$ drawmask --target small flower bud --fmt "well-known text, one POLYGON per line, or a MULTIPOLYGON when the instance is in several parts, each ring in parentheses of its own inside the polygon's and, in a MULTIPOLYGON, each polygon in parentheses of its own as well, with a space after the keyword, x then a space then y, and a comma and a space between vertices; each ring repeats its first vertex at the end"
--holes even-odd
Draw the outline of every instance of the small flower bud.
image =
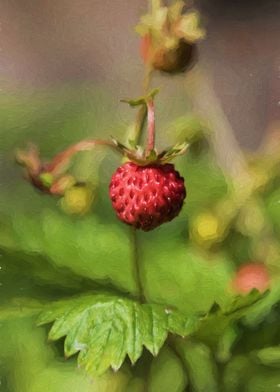
POLYGON ((168 7, 162 6, 160 1, 153 5, 152 12, 142 17, 140 23, 136 26, 136 30, 142 37, 140 49, 142 58, 146 64, 154 69, 169 73, 175 73, 182 72, 194 64, 196 57, 196 43, 205 36, 205 32, 200 26, 200 20, 198 12, 190 9, 187 13, 183 13, 184 6, 184 2, 178 1, 168 7))

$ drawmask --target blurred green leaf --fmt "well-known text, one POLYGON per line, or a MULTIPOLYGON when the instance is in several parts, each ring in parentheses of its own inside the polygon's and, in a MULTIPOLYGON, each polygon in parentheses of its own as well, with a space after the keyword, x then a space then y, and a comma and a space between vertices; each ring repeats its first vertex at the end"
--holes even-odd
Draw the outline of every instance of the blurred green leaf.
POLYGON ((31 298, 27 298, 22 297, 18 298, 14 298, 7 306, 7 304, 0 307, 0 322, 6 321, 12 319, 16 319, 34 316, 39 314, 42 310, 43 304, 37 300, 31 298))
POLYGON ((280 284, 279 279, 276 279, 275 282, 272 282, 270 291, 263 297, 261 301, 257 301, 255 305, 252 306, 244 316, 243 322, 246 326, 250 326, 252 327, 264 320, 275 307, 280 304, 280 284))
POLYGON ((188 372, 192 392, 218 392, 219 388, 217 378, 217 371, 215 363, 210 351, 208 347, 202 343, 191 340, 187 340, 178 339, 176 342, 176 349, 182 360, 188 372))
POLYGON ((239 332, 236 326, 234 326, 230 325, 224 332, 219 341, 218 342, 217 348, 216 355, 215 355, 218 361, 222 363, 226 362, 231 358, 232 352, 232 348, 235 342, 239 335, 239 332))
POLYGON ((234 318, 239 318, 241 317, 247 312, 248 308, 254 305, 258 302, 263 299, 268 295, 269 291, 268 289, 266 292, 259 292, 257 289, 253 289, 250 293, 242 295, 238 295, 235 297, 233 299, 226 307, 221 310, 224 315, 228 315, 234 318))
POLYGON ((277 188, 267 197, 266 201, 267 213, 270 220, 273 224, 278 233, 279 231, 280 233, 280 189, 278 188, 277 188))
POLYGON ((168 347, 163 347, 158 356, 153 359, 147 383, 147 390, 150 392, 181 392, 185 391, 188 382, 186 373, 183 367, 181 362, 174 352, 168 347))
POLYGON ((132 250, 128 228, 116 221, 112 223, 101 222, 96 216, 87 216, 82 219, 67 216, 58 210, 43 208, 38 212, 35 220, 33 214, 27 215, 18 212, 16 217, 12 216, 11 223, 12 223, 11 234, 13 241, 12 247, 19 252, 23 252, 32 256, 40 254, 42 258, 42 268, 44 260, 48 260, 52 264, 60 268, 68 268, 78 276, 110 284, 132 293, 137 292, 133 274, 132 250))
POLYGON ((233 326, 235 322, 239 320, 246 315, 250 308, 263 299, 268 295, 268 291, 264 293, 261 293, 254 289, 247 295, 239 295, 233 298, 223 307, 216 304, 210 310, 210 312, 202 319, 199 330, 194 334, 200 339, 210 345, 214 349, 216 350, 221 338, 229 328, 233 326))
POLYGON ((223 381, 222 390, 226 392, 243 392, 246 387, 248 380, 251 376, 252 366, 248 358, 243 355, 233 357, 229 363, 226 366, 223 373, 223 381))
POLYGON ((254 358, 260 363, 267 366, 273 367, 280 368, 280 344, 279 346, 269 347, 264 348, 254 353, 254 358))
POLYGON ((243 390, 246 392, 278 392, 279 390, 280 379, 279 374, 279 370, 274 369, 266 369, 262 367, 254 369, 251 374, 249 378, 245 380, 244 384, 246 389, 243 390))
POLYGON ((1 345, 0 359, 2 359, 6 370, 6 383, 9 387, 11 392, 101 392, 123 392, 131 378, 131 373, 128 366, 124 366, 116 373, 109 371, 101 377, 93 378, 85 374, 81 369, 77 369, 75 361, 70 361, 66 362, 57 357, 57 347, 55 348, 46 342, 45 331, 34 326, 34 318, 21 318, 2 323, 0 339, 1 345))

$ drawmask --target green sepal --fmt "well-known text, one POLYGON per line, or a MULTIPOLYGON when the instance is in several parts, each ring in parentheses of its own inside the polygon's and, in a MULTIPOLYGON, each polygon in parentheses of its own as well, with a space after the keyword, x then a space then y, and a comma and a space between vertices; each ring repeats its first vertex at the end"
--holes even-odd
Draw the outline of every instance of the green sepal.
POLYGON ((48 172, 44 172, 39 175, 39 178, 44 186, 47 188, 50 188, 52 185, 54 181, 54 178, 52 174, 48 172))
POLYGON ((159 92, 159 90, 160 89, 156 88, 152 90, 146 95, 135 99, 122 99, 121 102, 128 103, 130 106, 134 107, 142 105, 146 105, 148 101, 152 100, 159 92))
POLYGON ((182 155, 186 152, 188 147, 189 147, 189 143, 185 141, 182 143, 178 143, 175 145, 166 150, 165 150, 158 154, 157 159, 162 162, 166 162, 171 160, 176 157, 182 155))
POLYGON ((183 155, 186 151, 189 145, 187 142, 179 143, 168 149, 158 153, 156 149, 151 150, 147 156, 145 151, 142 147, 138 145, 134 148, 130 148, 126 146, 111 136, 112 141, 120 152, 126 157, 130 160, 142 166, 153 164, 162 164, 167 162, 173 159, 178 156, 183 155))

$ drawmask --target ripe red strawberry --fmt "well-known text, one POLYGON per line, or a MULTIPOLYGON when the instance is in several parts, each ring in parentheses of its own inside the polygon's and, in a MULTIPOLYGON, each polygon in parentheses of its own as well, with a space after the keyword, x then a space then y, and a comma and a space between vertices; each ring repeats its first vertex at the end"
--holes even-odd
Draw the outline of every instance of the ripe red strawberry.
POLYGON ((146 166, 141 166, 131 162, 128 162, 119 167, 113 175, 110 184, 110 197, 114 208, 120 220, 139 229, 146 231, 151 230, 165 222, 170 221, 178 215, 182 207, 186 194, 184 180, 176 170, 172 164, 150 164, 146 166))

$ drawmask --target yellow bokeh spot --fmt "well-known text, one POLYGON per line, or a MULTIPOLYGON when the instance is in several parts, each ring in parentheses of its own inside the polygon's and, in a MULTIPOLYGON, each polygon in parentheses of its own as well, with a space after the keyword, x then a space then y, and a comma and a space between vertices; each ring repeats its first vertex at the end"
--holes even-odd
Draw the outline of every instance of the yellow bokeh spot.
POLYGON ((76 185, 66 190, 66 191, 61 201, 61 204, 64 211, 70 214, 79 214, 81 215, 87 213, 90 209, 91 206, 94 199, 94 194, 93 190, 89 187, 85 185, 76 185))
POLYGON ((212 213, 202 213, 196 217, 193 227, 195 236, 198 240, 209 241, 215 240, 219 238, 221 233, 219 221, 212 213))

